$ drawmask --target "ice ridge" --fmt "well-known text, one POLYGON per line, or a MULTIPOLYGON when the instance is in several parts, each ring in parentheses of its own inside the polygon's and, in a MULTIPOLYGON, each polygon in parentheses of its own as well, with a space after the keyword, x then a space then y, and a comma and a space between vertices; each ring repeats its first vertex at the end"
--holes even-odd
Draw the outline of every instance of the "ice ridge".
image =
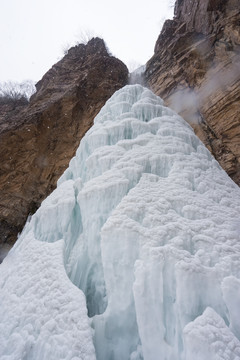
POLYGON ((239 189, 221 168, 184 120, 172 110, 164 106, 163 101, 141 85, 128 85, 115 93, 107 102, 95 119, 93 127, 87 132, 68 168, 59 180, 57 188, 43 203, 27 224, 12 250, 0 266, 0 360, 94 360, 240 360, 240 227, 239 222, 240 204, 239 189))

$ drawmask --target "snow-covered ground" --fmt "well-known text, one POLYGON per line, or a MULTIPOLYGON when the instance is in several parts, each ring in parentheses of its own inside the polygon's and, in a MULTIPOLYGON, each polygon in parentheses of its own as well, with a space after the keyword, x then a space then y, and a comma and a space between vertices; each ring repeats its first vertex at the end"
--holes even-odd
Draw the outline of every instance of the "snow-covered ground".
POLYGON ((58 360, 62 359, 139 360, 240 360, 240 191, 194 134, 189 125, 178 115, 164 106, 162 100, 140 85, 129 85, 116 92, 103 108, 95 119, 94 126, 87 132, 68 168, 60 179, 56 190, 43 202, 41 207, 26 225, 15 246, 0 266, 0 360, 58 360))

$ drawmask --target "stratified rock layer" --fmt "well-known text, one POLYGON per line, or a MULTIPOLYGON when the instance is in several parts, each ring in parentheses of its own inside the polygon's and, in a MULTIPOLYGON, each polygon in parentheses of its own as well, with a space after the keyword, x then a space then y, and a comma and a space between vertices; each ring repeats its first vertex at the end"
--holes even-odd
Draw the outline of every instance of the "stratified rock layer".
POLYGON ((92 124, 94 118, 109 97, 118 89, 125 85, 128 80, 128 71, 125 65, 119 60, 109 55, 102 39, 94 38, 86 45, 82 44, 70 49, 65 57, 51 68, 37 84, 37 93, 32 97, 29 105, 23 107, 18 111, 6 112, 5 116, 1 116, 0 129, 0 156, 1 160, 0 179, 0 189, 1 193, 0 202, 0 255, 2 250, 1 243, 10 244, 14 242, 17 234, 21 229, 29 213, 33 213, 39 206, 41 202, 54 188, 57 180, 66 168, 75 151, 82 137, 92 124))
POLYGON ((165 99, 166 103, 180 113, 193 127, 196 133, 209 149, 225 170, 233 179, 236 183, 240 184, 240 116, 240 0, 195 0, 177 0, 175 6, 175 16, 173 20, 166 21, 156 44, 154 56, 147 62, 146 73, 147 81, 153 91, 165 99))

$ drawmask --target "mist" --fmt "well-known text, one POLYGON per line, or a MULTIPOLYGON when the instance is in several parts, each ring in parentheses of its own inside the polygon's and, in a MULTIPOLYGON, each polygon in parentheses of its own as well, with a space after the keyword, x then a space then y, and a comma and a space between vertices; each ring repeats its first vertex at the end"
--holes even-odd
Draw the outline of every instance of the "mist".
POLYGON ((231 68, 221 69, 222 68, 211 67, 206 73, 203 81, 197 89, 191 88, 189 87, 181 89, 178 89, 169 96, 167 103, 172 109, 179 113, 191 124, 198 124, 203 120, 200 114, 200 110, 203 104, 209 101, 212 102, 214 101, 214 94, 218 93, 222 93, 225 95, 236 82, 238 81, 240 73, 240 60, 239 62, 231 63, 231 68))

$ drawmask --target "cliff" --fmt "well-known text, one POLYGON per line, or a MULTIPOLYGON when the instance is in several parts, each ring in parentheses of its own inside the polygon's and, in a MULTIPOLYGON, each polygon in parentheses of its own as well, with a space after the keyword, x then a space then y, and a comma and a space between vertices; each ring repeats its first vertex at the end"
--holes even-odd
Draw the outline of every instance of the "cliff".
POLYGON ((118 89, 125 85, 128 80, 128 71, 125 65, 119 60, 108 54, 103 40, 94 37, 87 45, 81 45, 71 48, 63 59, 53 66, 36 85, 37 91, 32 97, 28 105, 18 107, 9 111, 2 111, 0 125, 0 155, 2 165, 0 171, 0 253, 4 251, 3 247, 13 244, 19 231, 21 231, 28 215, 35 212, 44 198, 55 188, 57 180, 67 167, 76 150, 82 137, 92 124, 94 118, 109 97, 118 89))
POLYGON ((240 185, 240 120, 239 116, 240 110, 240 5, 239 0, 177 0, 175 6, 175 15, 173 20, 167 20, 156 43, 153 57, 147 63, 145 77, 151 89, 165 100, 167 104, 181 114, 193 127, 196 133, 216 158, 220 164, 236 183, 240 185))

